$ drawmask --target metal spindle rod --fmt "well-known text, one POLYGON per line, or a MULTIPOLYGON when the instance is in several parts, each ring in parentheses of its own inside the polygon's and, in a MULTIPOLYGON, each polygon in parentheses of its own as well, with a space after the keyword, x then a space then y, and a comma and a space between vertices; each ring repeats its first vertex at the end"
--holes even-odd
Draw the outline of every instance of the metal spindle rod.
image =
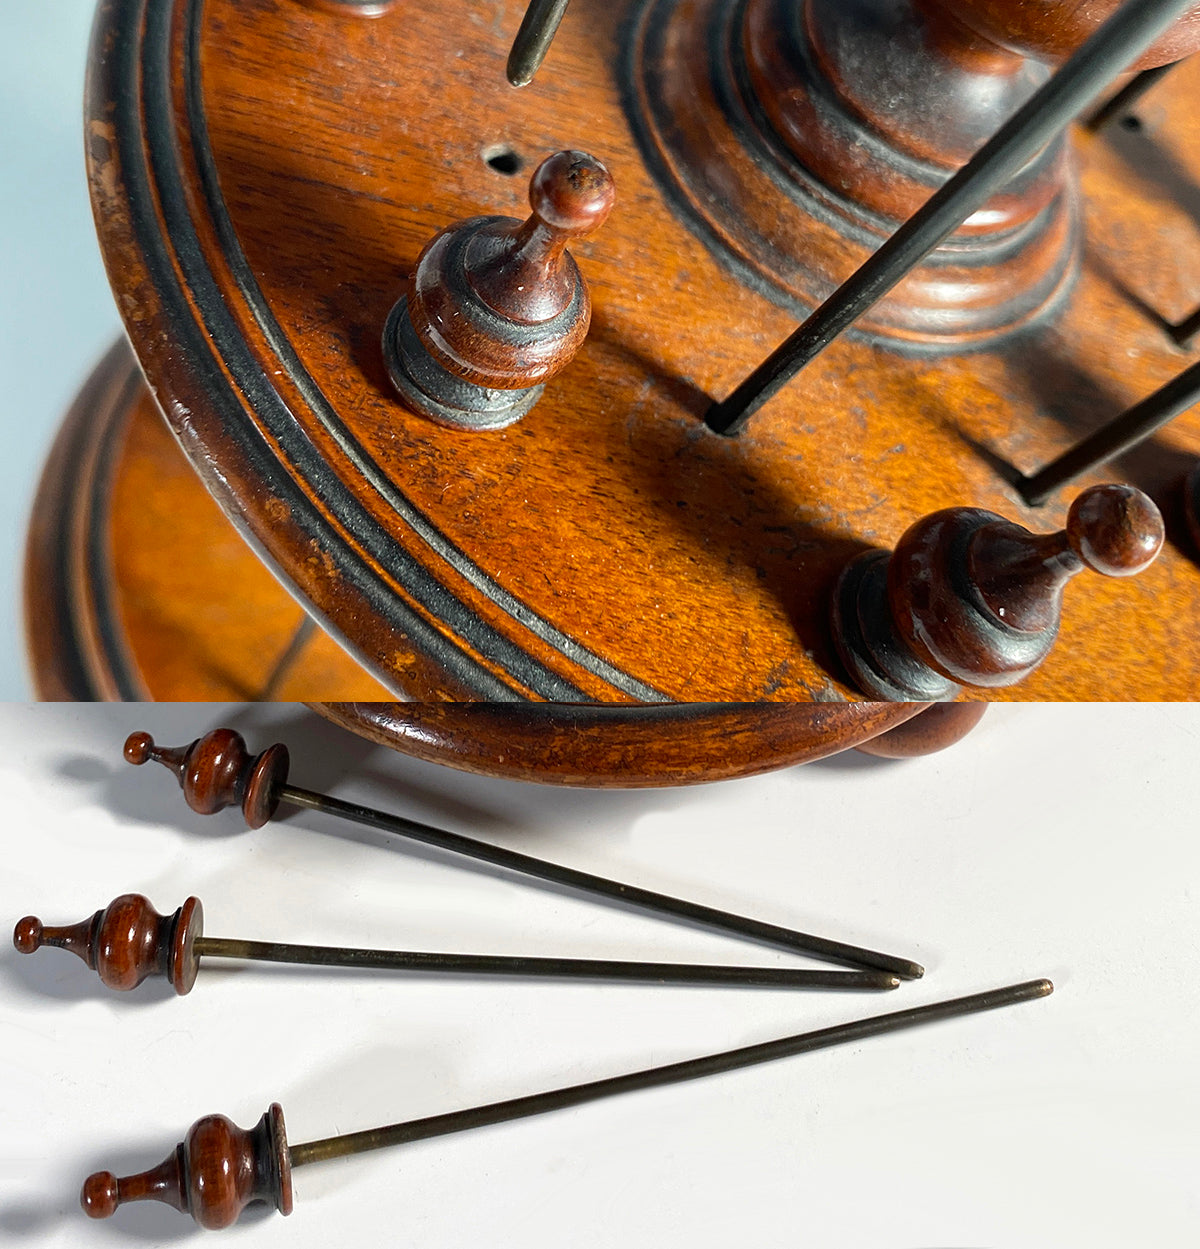
POLYGON ((260 689, 256 701, 265 702, 278 700, 278 693, 305 648, 316 632, 316 621, 306 614, 300 623, 260 689))
POLYGON ((1041 979, 974 995, 859 1020, 814 1031, 614 1077, 389 1126, 290 1146, 290 1158, 293 1167, 526 1117, 615 1095, 696 1079, 820 1049, 861 1041, 878 1035, 1041 998, 1053 992, 1052 982, 1041 979))
POLYGON ((549 957, 503 956, 330 947, 221 938, 199 937, 195 943, 196 956, 290 964, 445 973, 596 979, 667 984, 722 985, 745 987, 852 989, 892 989, 900 984, 895 976, 877 972, 846 972, 785 968, 768 968, 549 957))
POLYGON ((1200 330, 1200 306, 1195 311, 1171 328, 1171 335, 1180 346, 1188 346, 1200 330))
POLYGON ((506 72, 509 83, 515 87, 522 87, 531 82, 542 63, 568 6, 569 0, 530 0, 508 58, 506 72))
POLYGON ((899 978, 886 972, 846 972, 825 970, 551 957, 488 955, 336 947, 208 937, 203 932, 203 908, 199 897, 189 897, 173 915, 161 915, 143 894, 122 894, 103 909, 72 926, 46 926, 37 916, 26 916, 13 928, 14 947, 28 956, 43 948, 65 949, 83 960, 112 989, 129 992, 151 977, 165 977, 181 996, 192 991, 204 958, 214 958, 361 969, 562 978, 744 987, 855 989, 895 989, 899 978))
POLYGON ((1200 400, 1200 362, 1196 362, 1155 392, 1103 426, 1036 472, 1017 481, 1016 487, 1029 505, 1040 505, 1054 492, 1074 479, 1132 448, 1200 400))
POLYGON ((1087 118, 1085 125, 1089 130, 1098 131, 1111 122, 1127 115, 1148 92, 1155 85, 1180 62, 1171 62, 1165 65, 1150 68, 1139 73, 1087 118))
POLYGON ((1093 34, 964 167, 958 171, 728 397, 710 408, 704 421, 712 431, 731 436, 810 361, 903 279, 906 274, 980 207, 1077 116, 1084 112, 1115 76, 1138 58, 1195 0, 1130 0, 1093 34))
POLYGON ((787 950, 808 954, 839 963, 882 970, 907 980, 922 977, 924 968, 912 961, 801 932, 583 872, 399 816, 285 784, 278 789, 279 800, 341 818, 543 880, 732 933, 787 950))

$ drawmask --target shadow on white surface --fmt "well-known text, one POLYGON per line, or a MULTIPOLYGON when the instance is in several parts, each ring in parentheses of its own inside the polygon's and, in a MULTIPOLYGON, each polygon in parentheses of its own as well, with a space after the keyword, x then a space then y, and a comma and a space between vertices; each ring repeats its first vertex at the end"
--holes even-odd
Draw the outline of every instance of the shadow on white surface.
MULTIPOLYGON (((105 986, 96 972, 89 969, 72 952, 46 947, 26 956, 9 947, 0 961, 0 972, 6 991, 12 992, 15 998, 36 999, 53 999, 67 1002, 98 1001, 112 1002, 114 998, 122 999, 120 1005, 135 1009, 163 1002, 177 995, 165 979, 151 978, 131 992, 120 992, 105 986)), ((57 916, 41 915, 47 925, 57 926, 61 923, 57 916)), ((61 924, 72 924, 86 916, 78 916, 73 919, 62 919, 61 924)))

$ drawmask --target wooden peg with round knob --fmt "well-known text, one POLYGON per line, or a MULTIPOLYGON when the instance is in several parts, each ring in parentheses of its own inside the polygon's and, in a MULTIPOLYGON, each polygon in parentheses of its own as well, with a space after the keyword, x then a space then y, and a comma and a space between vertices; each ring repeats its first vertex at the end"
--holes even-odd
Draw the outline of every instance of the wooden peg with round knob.
POLYGON ((191 992, 200 965, 195 943, 203 934, 203 908, 198 898, 190 896, 172 916, 162 916, 142 894, 122 895, 89 919, 68 927, 45 927, 39 919, 29 915, 18 922, 14 931, 14 946, 20 953, 31 954, 43 947, 65 948, 80 957, 109 988, 129 992, 151 976, 165 976, 180 996, 191 992))
POLYGON ((293 1209, 291 1162, 282 1111, 278 1104, 273 1104, 253 1129, 242 1130, 224 1116, 209 1116, 195 1123, 184 1140, 159 1167, 122 1179, 106 1171, 91 1175, 82 1186, 81 1203, 88 1216, 97 1219, 110 1218, 122 1204, 146 1200, 160 1201, 192 1216, 196 1223, 207 1229, 220 1229, 232 1225, 246 1206, 255 1200, 271 1203, 286 1217, 293 1209))
POLYGON ((241 735, 234 730, 222 728, 213 731, 183 747, 159 747, 147 732, 132 733, 125 742, 124 757, 129 763, 140 766, 149 760, 160 762, 176 775, 188 805, 199 814, 212 814, 232 805, 240 805, 249 826, 256 829, 267 823, 277 809, 281 789, 287 780, 290 763, 287 747, 277 743, 255 757, 250 754, 241 735))
POLYGON ((601 227, 616 198, 612 178, 602 163, 584 152, 563 151, 548 158, 536 170, 530 184, 531 215, 526 221, 505 217, 479 217, 454 224, 434 237, 422 252, 408 294, 393 307, 383 334, 384 357, 393 383, 408 405, 439 423, 471 431, 503 428, 527 413, 542 394, 545 382, 566 367, 584 340, 590 323, 590 295, 566 243, 601 227))
POLYGON ((960 686, 992 688, 1013 684, 1027 676, 1048 655, 1059 629, 1062 592, 1067 581, 1086 567, 1109 577, 1139 574, 1155 559, 1164 539, 1163 521, 1155 505, 1141 492, 1127 485, 1105 485, 1084 491, 1072 504, 1065 531, 1039 536, 991 512, 970 508, 950 508, 920 519, 903 534, 894 552, 868 551, 854 559, 841 574, 833 595, 832 630, 837 649, 855 683, 869 696, 892 700, 941 699, 953 696, 960 686))

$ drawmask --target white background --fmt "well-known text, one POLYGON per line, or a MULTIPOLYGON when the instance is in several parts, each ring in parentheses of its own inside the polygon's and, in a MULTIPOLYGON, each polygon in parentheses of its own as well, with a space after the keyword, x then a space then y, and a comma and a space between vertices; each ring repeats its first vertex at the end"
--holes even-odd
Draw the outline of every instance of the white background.
POLYGON ((230 811, 209 819, 189 813, 168 774, 120 762, 122 738, 136 727, 176 744, 231 718, 259 749, 278 736, 292 746, 294 783, 365 800, 621 879, 918 959, 928 975, 886 996, 493 981, 207 964, 191 996, 178 1000, 162 981, 117 997, 65 951, 0 952, 0 1051, 5 1129, 0 1139, 0 1243, 22 1247, 173 1243, 208 1236, 168 1207, 128 1206, 107 1223, 88 1223, 75 1204, 81 1180, 93 1169, 138 1170, 161 1161, 197 1117, 221 1111, 247 1127, 279 1099, 296 1142, 567 1084, 1047 974, 1058 989, 1046 1000, 733 1074, 297 1171, 292 1218, 253 1210, 222 1236, 239 1245, 557 1248, 816 1245, 937 1249, 1195 1246, 1200 1205, 1200 1081, 1196 1073, 1200 969, 1197 707, 1168 705, 995 707, 975 734, 942 755, 896 764, 852 755, 759 779, 662 792, 579 792, 480 780, 369 747, 293 708, 0 706, 7 849, 0 893, 5 925, 32 911, 48 922, 76 922, 124 891, 144 890, 163 911, 199 894, 211 936, 498 952, 789 964, 789 956, 460 866, 460 861, 302 812, 251 834, 230 811))
POLYGON ((20 590, 24 542, 34 493, 51 441, 77 390, 120 328, 96 243, 84 170, 82 109, 84 68, 94 0, 0 0, 0 699, 25 698, 32 692, 25 666, 20 590))

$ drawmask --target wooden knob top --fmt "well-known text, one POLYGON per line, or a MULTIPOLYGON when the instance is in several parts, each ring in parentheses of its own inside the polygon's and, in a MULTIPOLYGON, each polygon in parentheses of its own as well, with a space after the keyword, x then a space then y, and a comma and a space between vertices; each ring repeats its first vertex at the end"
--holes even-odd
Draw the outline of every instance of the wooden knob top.
POLYGON ((1007 685, 1023 678, 1046 657, 1058 633, 1063 590, 1068 580, 1087 567, 1108 576, 1126 576, 1142 571, 1156 557, 1164 538, 1162 518, 1152 501, 1132 486, 1108 485, 1085 490, 1071 508, 1066 530, 1039 536, 994 514, 971 508, 951 508, 919 520, 902 536, 888 570, 888 599, 899 633, 918 656, 933 669, 959 684, 985 687, 1007 685))
POLYGON ((257 1200, 270 1202, 285 1216, 292 1212, 291 1164, 282 1112, 279 1104, 272 1105, 253 1130, 242 1130, 224 1116, 216 1115, 198 1120, 184 1140, 157 1168, 122 1179, 107 1171, 95 1173, 84 1182, 80 1202, 87 1216, 97 1219, 110 1218, 123 1203, 146 1200, 160 1201, 190 1215, 201 1227, 218 1230, 234 1223, 245 1206, 257 1200))
POLYGON ((1086 566, 1105 576, 1116 577, 1135 575, 1149 566, 1161 550, 1166 535, 1160 511, 1144 493, 1128 485, 1109 484, 1088 489, 1076 498, 1070 509, 1066 531, 1070 546, 1086 566))
MULTIPOLYGON (((529 198, 533 214, 523 223, 511 221, 485 246, 486 236, 465 252, 466 277, 472 289, 490 309, 523 326, 541 325, 572 312, 572 325, 554 327, 553 336, 561 340, 560 350, 574 352, 589 326, 590 307, 582 277, 565 249, 569 240, 591 233, 605 222, 615 201, 615 188, 610 174, 600 161, 580 151, 562 151, 544 160, 531 177, 529 198), (572 311, 572 304, 584 300, 583 308, 572 311)), ((566 359, 552 370, 565 367, 566 359)))
POLYGON ((444 369, 462 382, 503 391, 537 386, 566 367, 585 338, 590 322, 590 298, 576 263, 566 249, 567 243, 600 227, 616 200, 613 180, 602 163, 584 152, 562 151, 541 162, 530 181, 530 218, 484 217, 454 224, 435 237, 422 253, 407 301, 408 315, 421 347, 444 369))
POLYGON ((45 927, 39 919, 29 915, 18 922, 14 931, 14 948, 28 955, 45 946, 67 949, 82 959, 108 987, 120 991, 131 991, 152 975, 165 976, 180 996, 189 993, 194 984, 200 963, 194 947, 203 930, 203 910, 199 899, 191 897, 169 918, 159 914, 145 896, 127 893, 86 920, 69 927, 45 927))
POLYGON ((287 779, 290 763, 287 748, 281 744, 275 744, 257 756, 251 756, 241 735, 233 730, 221 727, 183 747, 159 747, 147 732, 135 732, 126 739, 124 754, 129 763, 139 766, 150 760, 160 762, 176 775, 189 806, 200 814, 210 814, 239 803, 248 824, 255 829, 266 823, 277 809, 280 791, 287 779))
POLYGON ((607 169, 600 161, 586 153, 569 150, 557 153, 543 161, 535 171, 531 180, 529 197, 534 218, 562 243, 571 237, 588 234, 603 225, 615 202, 615 186, 607 169))

